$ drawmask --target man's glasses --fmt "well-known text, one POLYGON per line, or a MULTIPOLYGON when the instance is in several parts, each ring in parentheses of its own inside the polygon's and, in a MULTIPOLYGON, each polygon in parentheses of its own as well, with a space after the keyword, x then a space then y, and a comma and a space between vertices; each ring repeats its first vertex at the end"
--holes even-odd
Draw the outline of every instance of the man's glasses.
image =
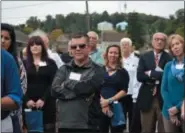
POLYGON ((80 44, 78 45, 71 45, 71 49, 75 50, 75 48, 76 50, 78 46, 79 49, 84 49, 86 46, 86 44, 80 44))
POLYGON ((155 41, 159 41, 159 40, 163 42, 166 40, 163 38, 154 38, 155 41))

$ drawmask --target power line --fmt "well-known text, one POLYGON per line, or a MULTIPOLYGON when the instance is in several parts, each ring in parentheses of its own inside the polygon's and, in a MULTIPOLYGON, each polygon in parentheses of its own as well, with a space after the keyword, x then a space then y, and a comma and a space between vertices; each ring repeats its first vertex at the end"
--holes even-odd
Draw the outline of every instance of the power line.
MULTIPOLYGON (((17 6, 5 8, 0 9, 3 10, 8 10, 12 9, 23 8, 32 6, 36 6, 48 4, 51 4, 51 2, 47 3, 40 3, 29 5, 17 6)), ((52 3, 53 3, 53 2, 52 1, 52 3)))
POLYGON ((23 17, 13 17, 1 18, 2 19, 21 19, 33 17, 37 17, 39 19, 38 17, 46 17, 48 15, 43 15, 45 16, 35 16, 23 17))

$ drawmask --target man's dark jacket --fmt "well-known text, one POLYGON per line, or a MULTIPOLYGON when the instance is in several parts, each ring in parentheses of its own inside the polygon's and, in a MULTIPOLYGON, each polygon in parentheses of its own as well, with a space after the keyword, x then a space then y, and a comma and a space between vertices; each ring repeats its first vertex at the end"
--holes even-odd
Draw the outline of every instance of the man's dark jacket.
MULTIPOLYGON (((162 109, 163 102, 162 99, 160 92, 161 92, 160 89, 163 72, 162 71, 160 72, 155 70, 156 67, 154 55, 154 51, 151 51, 144 53, 140 58, 138 67, 137 72, 137 80, 142 83, 138 96, 138 104, 139 108, 143 111, 147 111, 151 108, 152 102, 154 97, 156 97, 159 99, 160 108, 162 109), (154 96, 153 95, 153 90, 156 86, 157 90, 157 94, 154 96), (148 71, 151 70, 150 78, 149 76, 144 73, 147 71, 148 71), (157 79, 159 82, 160 83, 156 85, 155 82, 157 79)), ((167 52, 163 51, 160 58, 158 65, 163 71, 164 69, 164 67, 167 62, 171 60, 171 57, 167 52)))
POLYGON ((99 124, 99 120, 101 112, 100 103, 100 95, 99 91, 103 82, 103 76, 104 72, 102 67, 99 66, 93 62, 89 58, 89 63, 84 66, 80 67, 75 64, 73 59, 71 62, 64 65, 57 72, 53 81, 51 93, 53 97, 59 99, 58 103, 59 109, 59 128, 73 128, 80 129, 97 128, 99 124), (69 76, 71 72, 77 73, 82 75, 81 76, 80 81, 69 79, 69 76))

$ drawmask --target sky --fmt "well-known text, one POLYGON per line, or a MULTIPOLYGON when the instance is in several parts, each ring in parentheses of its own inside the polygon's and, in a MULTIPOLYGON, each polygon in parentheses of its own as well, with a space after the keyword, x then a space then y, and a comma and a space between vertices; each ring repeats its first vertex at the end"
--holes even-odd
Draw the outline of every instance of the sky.
MULTIPOLYGON (((45 20, 46 15, 52 15, 54 18, 56 14, 62 14, 66 15, 70 13, 71 12, 85 13, 85 1, 1 1, 1 22, 4 22, 16 25, 25 23, 27 19, 31 16, 36 16, 41 20, 45 20)), ((168 18, 170 14, 174 14, 178 9, 183 8, 184 8, 184 1, 126 1, 127 7, 125 11, 124 8, 125 1, 90 1, 88 2, 89 6, 89 12, 91 13, 96 12, 101 13, 105 10, 110 14, 114 13, 115 12, 124 12, 126 11, 126 13, 135 11, 136 12, 154 15, 160 16, 168 18)))

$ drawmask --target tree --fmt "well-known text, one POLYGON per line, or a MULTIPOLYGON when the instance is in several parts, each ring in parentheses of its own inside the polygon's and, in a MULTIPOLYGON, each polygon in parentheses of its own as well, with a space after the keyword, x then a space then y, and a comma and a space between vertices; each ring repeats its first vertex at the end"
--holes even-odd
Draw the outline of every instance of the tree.
POLYGON ((29 34, 32 32, 33 32, 33 28, 29 27, 24 27, 23 30, 24 33, 29 34))
POLYGON ((120 25, 115 29, 119 32, 122 32, 121 26, 120 25))
POLYGON ((106 21, 110 22, 110 17, 107 11, 104 11, 101 16, 101 21, 106 21))
POLYGON ((120 14, 117 12, 113 14, 111 14, 110 18, 111 22, 114 26, 114 28, 116 28, 116 24, 123 21, 127 21, 126 16, 125 14, 121 13, 120 14))
POLYGON ((129 13, 128 16, 128 33, 130 36, 130 37, 135 45, 136 46, 136 50, 137 49, 143 46, 144 44, 144 39, 141 37, 144 36, 146 32, 146 27, 145 29, 144 24, 140 19, 138 13, 134 12, 133 13, 129 13))
POLYGON ((55 16, 56 22, 56 28, 63 29, 64 29, 65 25, 65 17, 63 15, 59 14, 55 16))
POLYGON ((90 18, 91 22, 90 20, 91 28, 92 29, 97 29, 97 25, 100 21, 101 23, 101 15, 95 12, 91 14, 90 13, 90 18))
POLYGON ((177 21, 181 22, 179 23, 184 23, 184 9, 180 9, 176 11, 175 14, 177 21))
POLYGON ((54 29, 50 34, 49 39, 51 39, 51 41, 56 41, 56 40, 59 36, 63 34, 63 31, 60 29, 54 29))
POLYGON ((55 27, 55 23, 56 25, 55 20, 56 19, 53 19, 51 15, 47 15, 46 18, 46 20, 44 24, 44 30, 47 32, 51 32, 55 27))
POLYGON ((36 17, 32 17, 34 16, 30 17, 26 22, 26 25, 29 27, 33 28, 34 30, 40 27, 40 20, 36 17))
POLYGON ((165 28, 167 24, 166 20, 163 19, 159 19, 155 21, 152 25, 154 28, 155 26, 156 31, 159 32, 164 32, 165 28))
POLYGON ((166 23, 165 33, 168 35, 176 33, 183 35, 184 33, 183 28, 184 30, 184 9, 180 9, 178 10, 173 14, 175 15, 170 15, 170 18, 167 24, 166 23))
POLYGON ((178 34, 182 36, 183 38, 184 36, 184 25, 181 25, 180 27, 176 29, 176 34, 178 34))

